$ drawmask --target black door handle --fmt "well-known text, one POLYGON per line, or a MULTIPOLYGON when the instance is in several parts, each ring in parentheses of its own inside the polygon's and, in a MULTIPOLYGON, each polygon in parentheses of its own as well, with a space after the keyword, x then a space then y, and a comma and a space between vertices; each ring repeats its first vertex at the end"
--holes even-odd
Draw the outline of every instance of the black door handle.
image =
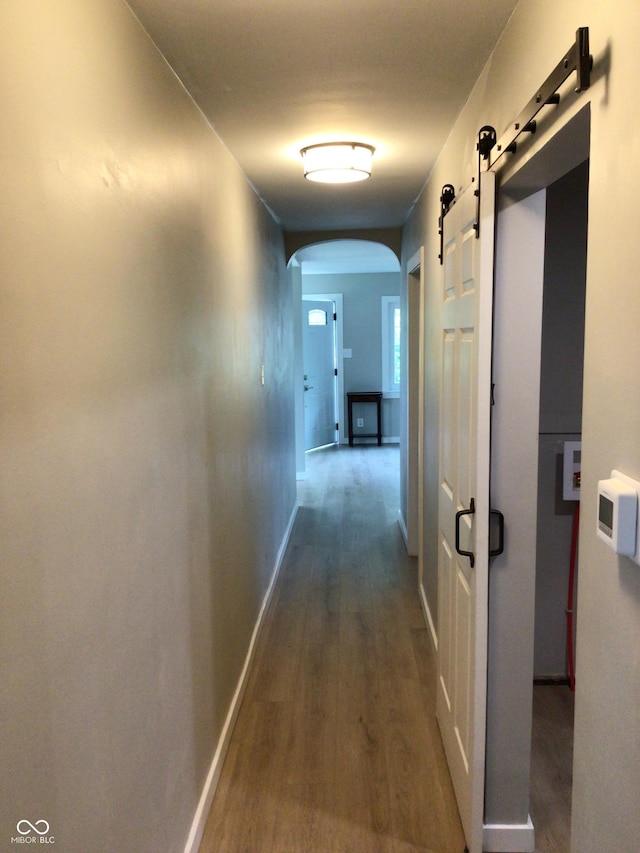
POLYGON ((456 551, 459 555, 469 557, 471 569, 474 567, 475 557, 473 552, 462 550, 460 548, 460 520, 463 516, 475 514, 475 501, 473 496, 470 501, 470 508, 467 510, 461 510, 456 513, 455 520, 455 545, 456 551))
MULTIPOLYGON (((498 544, 495 549, 489 549, 489 557, 497 556, 503 553, 504 549, 504 516, 500 511, 494 510, 490 510, 490 516, 497 520, 498 544)), ((493 525, 490 528, 490 534, 493 532, 493 525)), ((490 540, 491 542, 493 537, 490 535, 490 540)))

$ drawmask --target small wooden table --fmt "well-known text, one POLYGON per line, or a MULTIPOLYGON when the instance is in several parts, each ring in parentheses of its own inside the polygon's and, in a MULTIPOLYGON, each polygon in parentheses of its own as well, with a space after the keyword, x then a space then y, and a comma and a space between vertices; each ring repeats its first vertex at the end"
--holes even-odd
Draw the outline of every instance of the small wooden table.
POLYGON ((347 392, 348 410, 348 430, 349 446, 353 446, 354 437, 359 438, 377 438, 377 443, 380 447, 382 443, 382 423, 381 410, 382 392, 347 392), (354 403, 376 403, 377 419, 377 432, 368 434, 360 433, 354 436, 353 425, 352 407, 354 403))

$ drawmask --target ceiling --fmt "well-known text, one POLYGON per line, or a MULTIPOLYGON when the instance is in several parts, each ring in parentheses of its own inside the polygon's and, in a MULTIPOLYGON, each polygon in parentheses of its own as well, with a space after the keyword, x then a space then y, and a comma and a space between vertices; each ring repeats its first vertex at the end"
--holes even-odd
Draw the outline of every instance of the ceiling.
POLYGON ((128 0, 130 6, 279 222, 288 231, 398 227, 404 223, 464 103, 518 0, 128 0), (323 185, 304 180, 299 149, 309 143, 331 140, 363 141, 376 146, 372 178, 357 184, 323 185))

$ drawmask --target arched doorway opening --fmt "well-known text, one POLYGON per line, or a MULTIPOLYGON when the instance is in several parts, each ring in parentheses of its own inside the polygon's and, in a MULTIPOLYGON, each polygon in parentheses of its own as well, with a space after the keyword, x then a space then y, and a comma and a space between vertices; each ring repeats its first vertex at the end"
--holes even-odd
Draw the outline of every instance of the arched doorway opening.
MULTIPOLYGON (((382 422, 383 441, 399 440, 400 408, 399 382, 396 391, 390 382, 388 360, 393 366, 394 338, 385 317, 395 319, 400 299, 400 264, 396 253, 387 245, 368 239, 330 239, 311 243, 297 249, 289 261, 295 303, 301 308, 295 311, 296 320, 294 329, 296 382, 296 468, 299 480, 305 477, 305 455, 312 433, 319 437, 327 434, 321 430, 312 431, 305 423, 319 409, 305 404, 312 396, 316 389, 308 378, 311 374, 305 365, 304 331, 309 322, 309 311, 317 311, 327 304, 326 317, 336 316, 333 351, 335 376, 335 434, 331 443, 346 443, 348 439, 345 400, 348 391, 383 391, 382 422)), ((363 412, 357 417, 363 421, 362 432, 367 432, 366 420, 370 415, 363 412)))

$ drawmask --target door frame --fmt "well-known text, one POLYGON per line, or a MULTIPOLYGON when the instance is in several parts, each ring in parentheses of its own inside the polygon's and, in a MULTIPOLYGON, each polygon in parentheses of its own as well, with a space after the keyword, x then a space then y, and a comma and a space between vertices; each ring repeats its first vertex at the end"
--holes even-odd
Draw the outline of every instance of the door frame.
POLYGON ((508 798, 510 812, 526 814, 529 801, 535 610, 536 531, 538 482, 539 396, 546 211, 546 188, 589 156, 590 108, 587 104, 526 162, 512 171, 500 185, 497 216, 494 380, 496 384, 493 423, 492 493, 496 506, 505 512, 505 552, 493 560, 490 577, 489 695, 487 711, 487 764, 485 844, 492 851, 532 851, 535 828, 531 822, 504 825, 504 798, 508 798), (527 324, 521 324, 523 306, 528 299, 527 324), (531 488, 523 489, 520 482, 531 482, 531 488), (501 810, 501 819, 491 818, 501 810))
POLYGON ((403 356, 406 360, 407 456, 406 460, 407 512, 405 536, 407 551, 412 556, 420 556, 420 532, 419 528, 420 510, 420 472, 419 468, 420 456, 420 429, 423 395, 421 391, 423 343, 422 339, 423 327, 421 316, 423 305, 423 271, 424 249, 423 247, 409 259, 407 266, 407 282, 406 343, 403 347, 403 356))
POLYGON ((405 350, 407 357, 406 387, 407 391, 407 422, 408 426, 406 471, 407 493, 407 529, 405 538, 408 553, 418 557, 418 587, 420 599, 433 647, 437 651, 437 635, 434 618, 429 607, 424 582, 424 513, 425 465, 424 443, 425 439, 425 321, 426 302, 425 289, 425 249, 423 245, 407 262, 407 344, 405 350))
POLYGON ((491 494, 493 507, 502 511, 505 517, 504 553, 492 559, 489 580, 488 661, 484 841, 486 849, 494 851, 533 851, 535 846, 534 829, 529 814, 529 773, 533 663, 533 626, 538 459, 538 427, 540 348, 540 324, 542 301, 545 193, 538 193, 508 206, 502 187, 498 192, 493 367, 494 399, 492 426, 491 494))
POLYGON ((343 293, 306 293, 302 292, 301 303, 308 301, 330 302, 334 303, 337 317, 336 322, 336 365, 338 373, 336 383, 336 403, 335 414, 339 427, 337 444, 349 442, 345 432, 344 380, 343 327, 343 293))

